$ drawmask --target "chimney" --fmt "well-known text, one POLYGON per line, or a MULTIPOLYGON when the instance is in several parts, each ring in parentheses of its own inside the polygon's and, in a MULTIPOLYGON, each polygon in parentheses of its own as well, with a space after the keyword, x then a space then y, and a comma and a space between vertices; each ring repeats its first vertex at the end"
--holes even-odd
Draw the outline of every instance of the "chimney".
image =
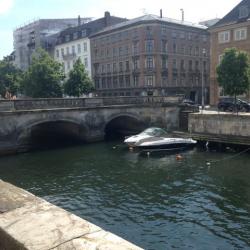
POLYGON ((181 21, 184 22, 184 11, 185 10, 181 9, 180 10, 182 14, 181 21))
POLYGON ((109 26, 111 23, 111 19, 110 12, 106 11, 104 14, 105 22, 105 26, 109 26))
POLYGON ((79 14, 78 16, 78 26, 82 25, 81 24, 81 18, 79 14))
POLYGON ((162 9, 160 9, 160 18, 162 18, 162 9))

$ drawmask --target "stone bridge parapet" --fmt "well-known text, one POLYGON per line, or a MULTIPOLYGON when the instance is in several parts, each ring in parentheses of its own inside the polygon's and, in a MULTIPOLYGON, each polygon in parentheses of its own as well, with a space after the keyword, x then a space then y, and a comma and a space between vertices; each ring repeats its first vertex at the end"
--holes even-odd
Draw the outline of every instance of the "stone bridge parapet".
POLYGON ((43 109, 66 108, 94 107, 108 106, 121 105, 170 105, 177 104, 181 102, 182 98, 177 96, 147 96, 143 97, 140 96, 136 97, 121 97, 117 98, 113 97, 101 98, 96 97, 92 98, 44 98, 28 99, 6 100, 0 100, 0 111, 11 111, 26 110, 43 109))

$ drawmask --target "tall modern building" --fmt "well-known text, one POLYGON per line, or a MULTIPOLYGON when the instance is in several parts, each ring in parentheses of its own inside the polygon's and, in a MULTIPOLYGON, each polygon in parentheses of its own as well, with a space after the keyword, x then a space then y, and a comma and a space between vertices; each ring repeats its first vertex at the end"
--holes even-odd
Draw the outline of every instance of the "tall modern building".
POLYGON ((221 88, 219 88, 218 83, 216 79, 216 68, 222 58, 225 49, 233 47, 250 53, 250 0, 243 0, 226 15, 219 21, 213 26, 209 29, 211 34, 211 53, 210 76, 210 103, 213 105, 217 104, 219 97, 223 96, 224 94, 221 88))
POLYGON ((207 31, 207 27, 183 21, 179 21, 154 15, 145 15, 140 17, 108 27, 92 35, 91 36, 92 74, 97 92, 102 96, 119 96, 142 95, 183 95, 193 100, 201 103, 203 91, 206 101, 208 101, 209 89, 209 34, 207 31))
POLYGON ((111 16, 109 12, 105 12, 103 17, 87 23, 70 28, 64 30, 58 35, 56 44, 54 50, 54 59, 63 64, 64 69, 66 76, 73 67, 73 65, 78 58, 83 62, 88 73, 91 77, 91 60, 90 41, 89 36, 94 33, 99 31, 104 28, 127 20, 128 19, 112 16, 111 16))
MULTIPOLYGON (((53 47, 56 38, 56 34, 62 30, 67 28, 71 26, 77 26, 79 22, 79 18, 73 18, 71 19, 40 19, 15 29, 13 33, 14 41, 15 61, 15 65, 22 70, 26 70, 30 64, 31 60, 31 56, 36 48, 41 47, 45 49, 50 52, 53 47)), ((81 18, 81 23, 86 22, 92 20, 89 18, 81 18)))

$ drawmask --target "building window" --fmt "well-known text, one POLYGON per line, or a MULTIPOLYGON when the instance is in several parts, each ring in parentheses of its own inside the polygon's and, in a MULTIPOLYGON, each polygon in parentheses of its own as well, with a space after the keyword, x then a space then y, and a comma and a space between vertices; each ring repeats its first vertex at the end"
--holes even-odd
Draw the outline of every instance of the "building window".
POLYGON ((72 54, 75 54, 75 45, 72 45, 72 54))
POLYGON ((195 47, 195 56, 199 56, 199 47, 195 47))
POLYGON ((198 71, 199 69, 199 61, 195 61, 195 70, 198 71))
POLYGON ((181 32, 180 35, 180 37, 181 39, 185 39, 185 32, 181 32))
POLYGON ((117 77, 113 77, 113 88, 117 88, 118 85, 118 81, 117 77))
POLYGON ((189 55, 193 55, 192 54, 193 49, 191 45, 189 48, 189 55))
POLYGON ((133 78, 134 82, 134 87, 137 87, 139 82, 139 77, 136 75, 135 74, 133 78))
POLYGON ((168 77, 166 76, 162 76, 162 86, 167 86, 168 82, 168 77))
POLYGON ((123 63, 121 62, 119 62, 119 71, 122 72, 123 70, 123 63))
POLYGON ((162 40, 161 43, 161 50, 163 53, 167 53, 167 41, 166 40, 162 40))
POLYGON ((248 6, 240 6, 239 9, 239 18, 243 18, 248 17, 249 13, 248 6))
POLYGON ((146 57, 146 65, 145 65, 147 69, 152 69, 154 66, 154 62, 153 57, 146 57))
POLYGON ((113 72, 116 72, 117 70, 116 63, 113 63, 113 72))
POLYGON ((70 35, 66 35, 65 38, 66 43, 67 42, 70 41, 70 35))
POLYGON ((125 79, 126 87, 130 87, 130 76, 125 76, 125 79))
POLYGON ((111 69, 110 64, 107 64, 107 73, 110 73, 111 71, 111 69))
POLYGON ((124 83, 123 80, 123 76, 119 76, 119 85, 122 89, 124 83))
POLYGON ((139 69, 139 59, 137 58, 136 57, 133 61, 133 66, 134 70, 139 69))
POLYGON ((241 28, 234 30, 234 38, 237 42, 239 40, 243 40, 247 39, 247 28, 241 28))
POLYGON ((98 90, 100 87, 100 81, 98 77, 96 80, 95 78, 95 86, 98 90))
POLYGON ((133 43, 133 48, 132 46, 133 54, 137 54, 139 51, 139 46, 138 48, 139 42, 137 41, 133 43))
POLYGON ((129 54, 129 50, 128 46, 125 46, 125 55, 128 55, 129 54))
POLYGON ((202 35, 202 40, 203 42, 207 42, 207 35, 202 35))
POLYGON ((177 38, 177 32, 176 31, 172 31, 172 38, 177 38))
POLYGON ((61 48, 61 55, 64 56, 64 48, 61 48))
POLYGON ((78 53, 81 53, 81 45, 79 44, 78 43, 77 48, 78 53))
POLYGON ((122 54, 122 47, 119 47, 119 56, 123 55, 122 54))
POLYGON ((117 52, 116 48, 113 48, 113 56, 116 56, 116 50, 117 52))
POLYGON ((70 70, 70 62, 68 60, 67 65, 67 69, 70 70))
POLYGON ((102 65, 102 73, 105 73, 105 65, 102 65))
POLYGON ((105 89, 106 87, 106 78, 102 78, 102 88, 105 89))
POLYGON ((149 36, 153 35, 153 31, 152 27, 148 26, 146 28, 146 35, 149 36))
POLYGON ((166 35, 167 34, 167 30, 166 26, 161 26, 161 35, 166 35))
POLYGON ((73 34, 73 39, 77 39, 78 38, 78 34, 79 33, 75 32, 73 34))
POLYGON ((177 53, 177 46, 174 42, 173 45, 173 53, 177 53))
POLYGON ((163 56, 162 59, 162 69, 167 69, 168 67, 168 61, 166 56, 163 56))
POLYGON ((177 69, 177 60, 175 59, 173 59, 173 69, 177 69))
POLYGON ((81 35, 82 37, 86 37, 86 30, 82 30, 81 35))
POLYGON ((193 65, 192 60, 189 60, 189 67, 188 67, 191 72, 193 69, 193 67, 192 63, 193 65))
POLYGON ((129 72, 129 61, 126 61, 125 67, 127 68, 125 68, 127 72, 128 70, 129 72))
POLYGON ((148 52, 153 52, 154 44, 154 40, 146 40, 145 43, 145 51, 148 52))
POLYGON ((84 41, 83 46, 84 52, 87 52, 87 43, 85 42, 84 41))
POLYGON ((66 47, 66 54, 69 55, 69 47, 66 47))
POLYGON ((185 46, 183 44, 180 49, 180 53, 183 54, 185 54, 185 46))
POLYGON ((220 64, 223 58, 224 54, 220 54, 218 58, 218 64, 220 64))
POLYGON ((146 86, 154 86, 154 76, 152 75, 147 75, 149 76, 145 76, 145 82, 146 86))
POLYGON ((85 67, 88 67, 88 58, 84 58, 84 63, 85 67))
POLYGON ((230 31, 222 31, 224 32, 219 32, 218 35, 218 39, 219 43, 225 43, 230 41, 230 31))
POLYGON ((59 50, 57 48, 56 52, 56 56, 58 59, 59 55, 59 50))
POLYGON ((185 61, 182 59, 180 63, 180 66, 181 70, 185 70, 185 61))

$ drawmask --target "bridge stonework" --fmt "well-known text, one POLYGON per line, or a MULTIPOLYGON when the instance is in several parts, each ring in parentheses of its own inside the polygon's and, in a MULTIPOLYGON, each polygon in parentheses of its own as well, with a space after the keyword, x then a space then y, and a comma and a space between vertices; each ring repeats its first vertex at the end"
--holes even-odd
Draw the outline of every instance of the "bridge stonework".
MULTIPOLYGON (((144 125, 144 127, 153 126, 160 126, 170 130, 178 128, 180 107, 177 102, 160 102, 147 102, 131 104, 122 104, 118 103, 106 105, 100 102, 100 100, 96 102, 93 99, 90 106, 84 105, 80 107, 76 105, 69 107, 55 107, 35 108, 28 110, 25 106, 21 109, 10 110, 4 111, 0 111, 0 154, 19 152, 26 151, 30 146, 30 139, 32 136, 32 131, 36 126, 53 123, 70 124, 77 128, 75 132, 79 138, 87 142, 99 141, 104 139, 105 134, 105 128, 115 120, 121 119, 121 123, 131 129, 129 125, 131 120, 144 125)), ((16 105, 8 105, 12 107, 16 105)))

